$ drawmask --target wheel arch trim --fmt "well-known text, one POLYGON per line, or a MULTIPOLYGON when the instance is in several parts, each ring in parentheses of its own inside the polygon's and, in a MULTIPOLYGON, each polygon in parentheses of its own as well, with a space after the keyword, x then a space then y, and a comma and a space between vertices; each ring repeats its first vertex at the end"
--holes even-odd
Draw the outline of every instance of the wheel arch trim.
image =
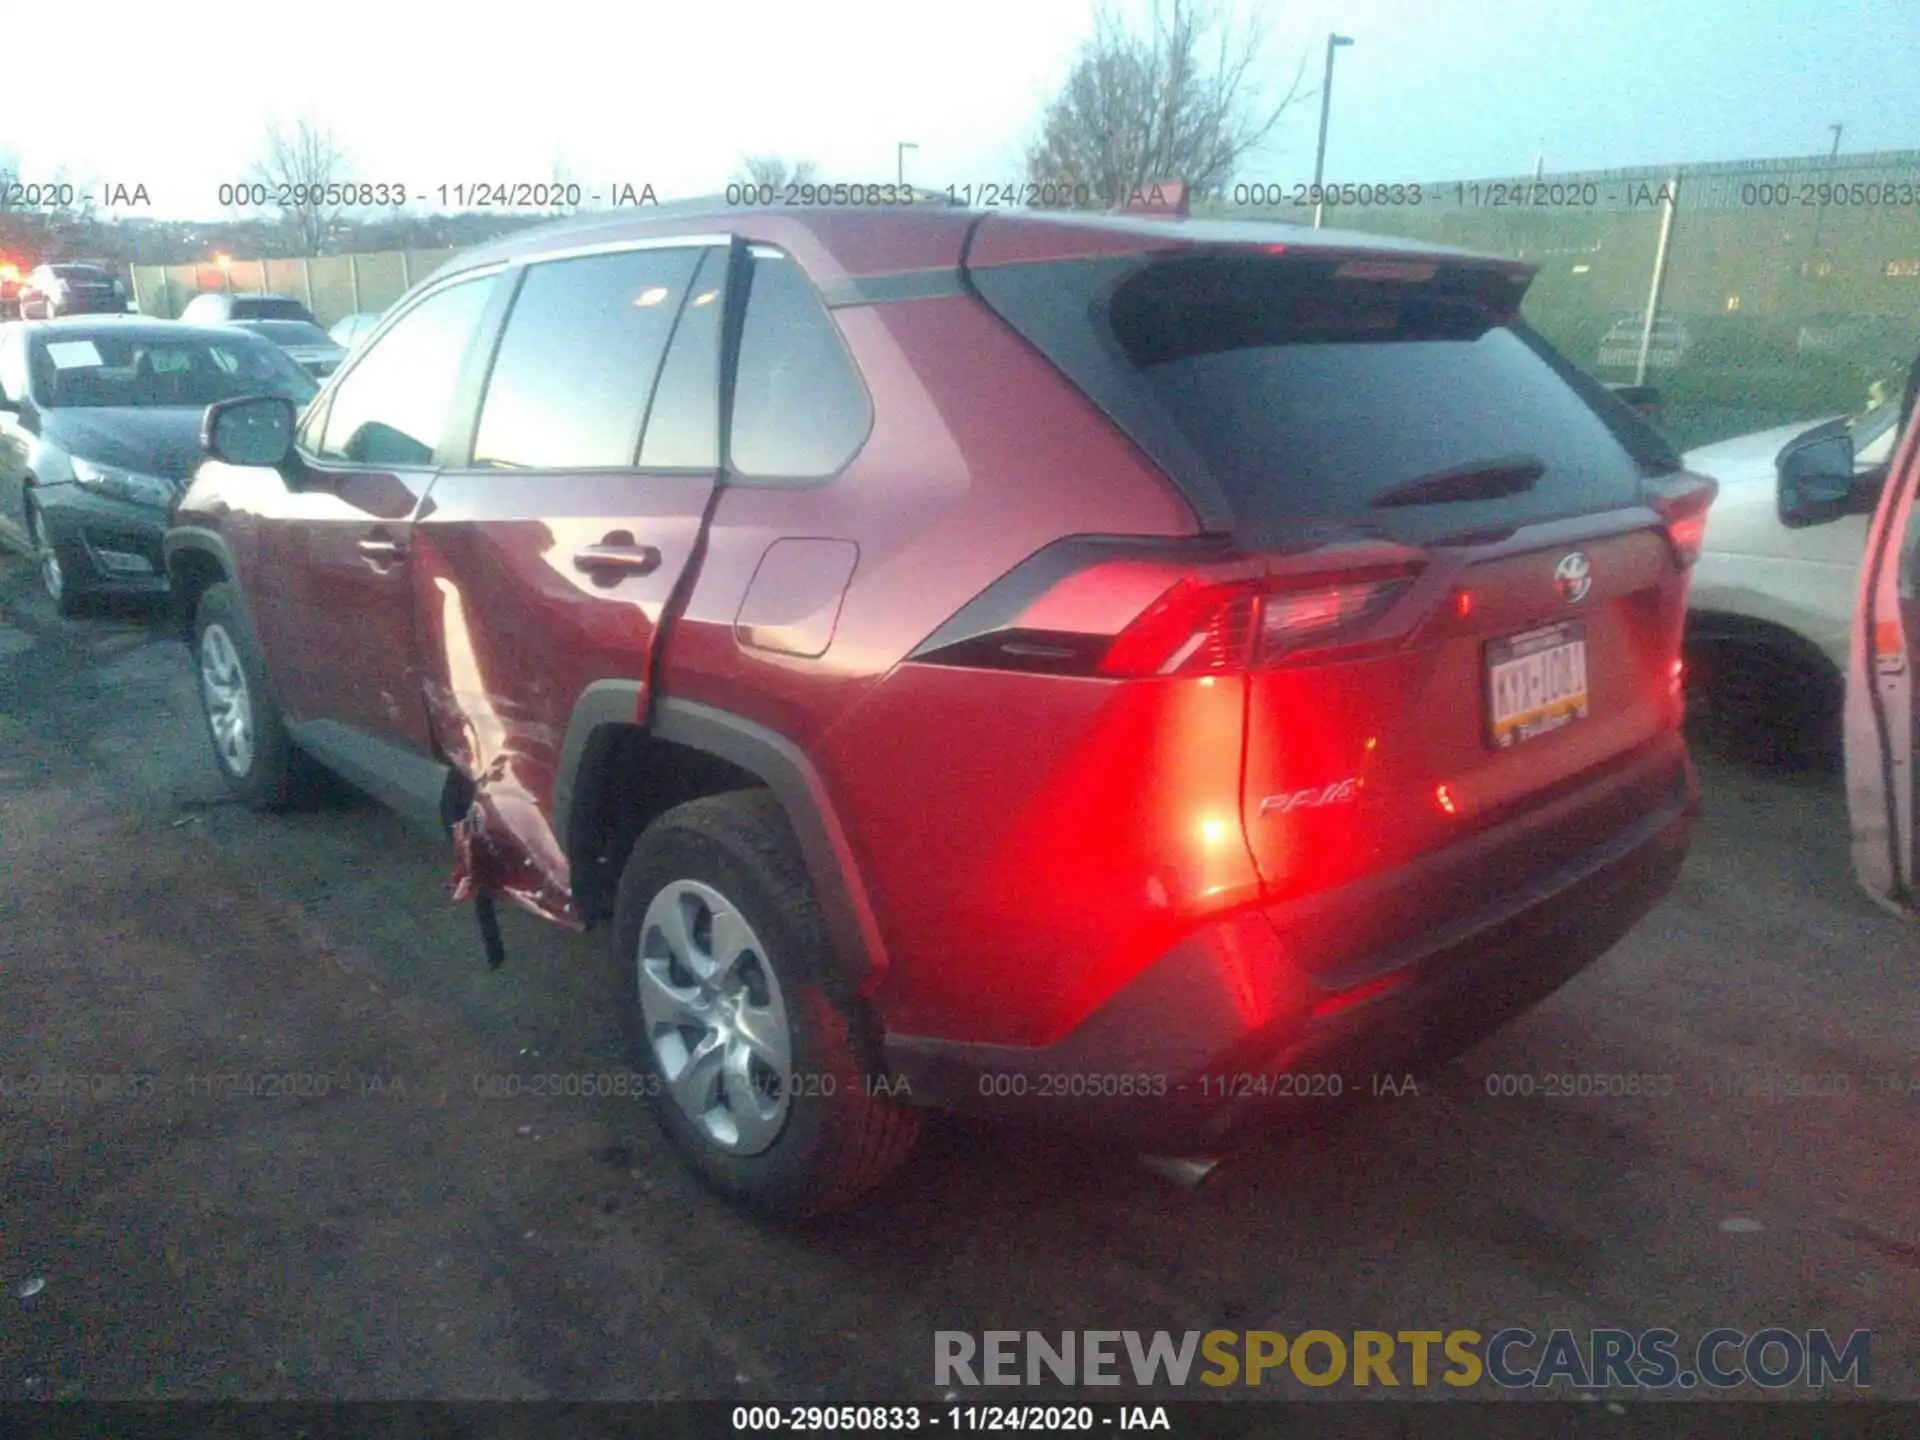
POLYGON ((1838 682, 1844 686, 1844 673, 1819 643, 1790 624, 1779 620, 1727 610, 1691 610, 1686 619, 1683 642, 1714 641, 1767 647, 1803 663, 1819 665, 1838 682))
POLYGON ((572 853, 576 847, 573 829, 580 800, 581 769, 595 737, 608 726, 633 728, 724 760, 759 779, 773 792, 793 830, 835 949, 849 964, 857 993, 870 995, 885 976, 888 963, 876 916, 848 837, 822 777, 800 747, 784 735, 747 718, 698 702, 670 697, 655 700, 645 723, 640 719, 646 686, 638 680, 596 680, 581 693, 571 713, 555 777, 554 831, 572 853))

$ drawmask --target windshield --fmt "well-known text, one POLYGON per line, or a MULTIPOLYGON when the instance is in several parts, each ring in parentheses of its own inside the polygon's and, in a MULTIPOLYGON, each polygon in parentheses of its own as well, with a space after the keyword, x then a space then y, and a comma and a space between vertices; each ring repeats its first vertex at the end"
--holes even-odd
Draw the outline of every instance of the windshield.
POLYGON ((332 343, 327 334, 317 326, 300 321, 284 320, 250 320, 239 322, 241 327, 260 335, 278 345, 326 345, 332 343))
POLYGON ((82 265, 63 265, 50 266, 51 273, 59 278, 87 282, 106 282, 112 280, 110 273, 98 267, 82 265))
POLYGON ((63 328, 57 336, 36 336, 31 353, 31 383, 34 399, 46 409, 199 407, 239 396, 272 394, 303 405, 318 391, 317 383, 275 347, 247 335, 218 340, 99 330, 74 333, 63 328))

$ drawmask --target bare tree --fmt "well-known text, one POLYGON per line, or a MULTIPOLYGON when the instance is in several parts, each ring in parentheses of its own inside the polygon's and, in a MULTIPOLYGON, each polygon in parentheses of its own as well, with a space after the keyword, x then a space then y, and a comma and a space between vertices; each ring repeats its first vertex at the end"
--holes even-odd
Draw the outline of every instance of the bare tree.
POLYGON ((568 198, 570 194, 583 192, 584 187, 579 187, 571 167, 564 155, 556 155, 550 165, 547 213, 557 216, 573 215, 583 209, 582 202, 571 202, 568 198))
POLYGON ((1308 57, 1304 53, 1284 89, 1269 79, 1267 23, 1260 17, 1241 24, 1219 0, 1155 0, 1146 29, 1132 29, 1104 4, 1059 94, 1049 105, 1027 157, 1028 182, 1083 187, 1099 200, 1117 203, 1153 181, 1184 180, 1196 197, 1219 194, 1244 158, 1267 139, 1290 108, 1311 96, 1300 89, 1308 57))
POLYGON ((770 155, 744 157, 738 179, 747 183, 781 189, 790 184, 805 184, 817 182, 819 169, 810 159, 790 163, 780 155, 770 155))
POLYGON ((289 202, 281 206, 281 219, 289 240, 303 257, 318 255, 333 224, 340 218, 341 206, 328 200, 327 186, 343 183, 346 157, 329 129, 311 116, 303 114, 289 127, 270 121, 265 134, 261 153, 253 166, 253 179, 268 186, 270 201, 277 199, 284 186, 289 202))

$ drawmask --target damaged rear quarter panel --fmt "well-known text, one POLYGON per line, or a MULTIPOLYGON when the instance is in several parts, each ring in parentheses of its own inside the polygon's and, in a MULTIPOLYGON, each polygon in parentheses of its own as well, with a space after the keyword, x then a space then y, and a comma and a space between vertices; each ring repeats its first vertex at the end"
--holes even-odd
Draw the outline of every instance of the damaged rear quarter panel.
POLYGON ((712 476, 488 472, 445 473, 436 480, 413 533, 414 604, 423 683, 436 739, 449 761, 473 786, 472 807, 456 827, 455 899, 495 892, 548 919, 576 928, 582 923, 572 898, 569 859, 552 821, 560 758, 572 706, 591 682, 629 678, 643 685, 642 711, 662 614, 692 559, 714 481, 712 476), (601 585, 574 566, 575 554, 619 534, 660 551, 661 563, 650 572, 601 585))

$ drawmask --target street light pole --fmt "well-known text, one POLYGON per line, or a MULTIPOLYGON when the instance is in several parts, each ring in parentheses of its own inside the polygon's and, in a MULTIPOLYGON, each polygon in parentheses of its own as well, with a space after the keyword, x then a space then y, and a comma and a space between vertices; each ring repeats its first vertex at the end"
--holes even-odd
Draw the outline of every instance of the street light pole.
POLYGON ((1328 38, 1322 92, 1322 104, 1313 185, 1315 200, 1313 227, 1321 229, 1324 207, 1318 193, 1322 183, 1329 124, 1331 89, 1336 49, 1354 44, 1353 38, 1330 33, 1328 38))
MULTIPOLYGON (((1841 141, 1843 126, 1840 122, 1829 126, 1834 135, 1827 170, 1829 183, 1832 175, 1841 141)), ((1824 202, 1817 204, 1811 239, 1810 248, 1817 249, 1824 212, 1824 202)))
POLYGON ((909 150, 917 150, 918 146, 913 142, 900 142, 897 147, 897 184, 904 189, 904 155, 909 150))

